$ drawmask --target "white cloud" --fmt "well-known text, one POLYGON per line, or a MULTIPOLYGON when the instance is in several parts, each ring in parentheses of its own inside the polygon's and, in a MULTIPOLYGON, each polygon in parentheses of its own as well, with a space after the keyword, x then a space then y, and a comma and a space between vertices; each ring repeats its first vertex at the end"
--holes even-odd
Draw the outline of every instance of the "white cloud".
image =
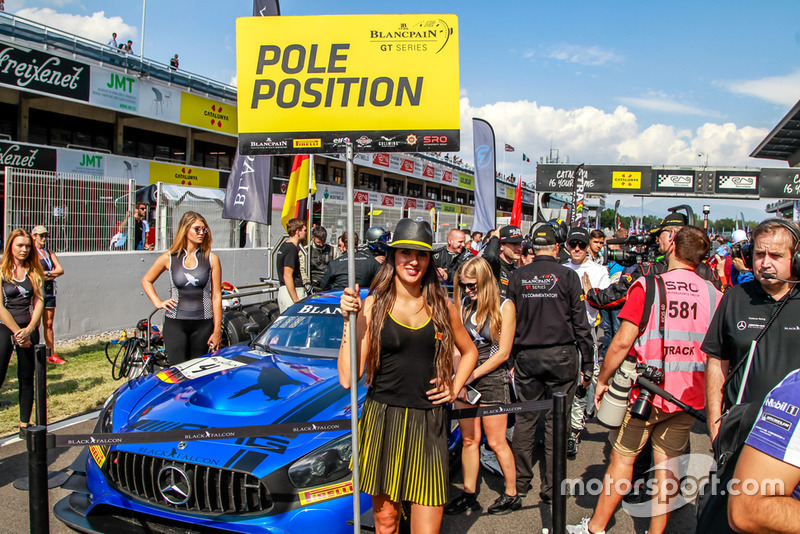
POLYGON ((576 45, 562 44, 551 48, 547 55, 549 58, 567 62, 590 66, 601 66, 607 63, 614 62, 621 62, 623 58, 612 50, 606 50, 596 46, 584 46, 576 45))
POLYGON ((230 85, 234 87, 238 87, 238 76, 235 75, 230 79, 229 84, 230 85))
MULTIPOLYGON (((590 106, 573 109, 558 109, 528 101, 498 102, 480 107, 471 106, 467 97, 461 97, 461 158, 472 162, 472 117, 486 119, 494 127, 498 147, 507 142, 517 149, 513 154, 498 154, 498 170, 502 170, 502 157, 506 155, 506 173, 520 173, 522 151, 534 161, 548 153, 551 146, 558 149, 562 160, 567 157, 574 163, 609 164, 618 163, 656 165, 702 165, 697 153, 709 153, 709 166, 719 167, 742 166, 782 166, 777 162, 765 162, 749 158, 750 151, 769 133, 767 129, 747 126, 739 127, 732 123, 717 124, 708 122, 694 131, 663 124, 654 124, 641 128, 634 113, 620 105, 610 113, 590 106)), ((532 176, 535 171, 533 165, 526 165, 521 172, 532 176)))
POLYGON ((792 106, 797 102, 800 97, 800 91, 797 90, 800 85, 800 69, 791 73, 780 76, 773 76, 752 80, 722 81, 717 83, 734 93, 752 96, 774 103, 788 106, 792 106))
POLYGON ((712 110, 707 110, 694 106, 680 102, 660 91, 650 91, 645 96, 639 97, 619 97, 618 100, 627 106, 635 108, 639 108, 666 113, 686 115, 704 116, 708 117, 721 118, 721 114, 712 110))
POLYGON ((19 16, 87 38, 104 44, 110 39, 112 32, 118 33, 117 42, 129 39, 137 40, 137 28, 124 23, 123 19, 119 16, 107 17, 103 11, 96 12, 91 15, 85 16, 60 13, 50 8, 23 8, 15 13, 19 16))

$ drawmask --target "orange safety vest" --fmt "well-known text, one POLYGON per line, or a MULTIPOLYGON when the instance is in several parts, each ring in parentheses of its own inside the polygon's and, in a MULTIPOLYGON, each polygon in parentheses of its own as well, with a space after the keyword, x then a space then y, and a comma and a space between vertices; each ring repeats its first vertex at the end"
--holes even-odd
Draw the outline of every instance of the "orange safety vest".
MULTIPOLYGON (((693 271, 685 269, 676 269, 660 275, 664 282, 667 303, 664 318, 664 340, 659 332, 661 299, 656 283, 651 283, 655 293, 649 318, 640 335, 635 341, 632 350, 638 362, 664 370, 664 389, 683 402, 699 410, 704 408, 705 398, 705 368, 707 357, 700 349, 711 320, 722 295, 709 281, 703 279, 693 271)), ((677 406, 655 395, 653 405, 668 413, 679 411, 677 406)), ((645 276, 633 283, 641 285, 647 295, 647 286, 645 276)))

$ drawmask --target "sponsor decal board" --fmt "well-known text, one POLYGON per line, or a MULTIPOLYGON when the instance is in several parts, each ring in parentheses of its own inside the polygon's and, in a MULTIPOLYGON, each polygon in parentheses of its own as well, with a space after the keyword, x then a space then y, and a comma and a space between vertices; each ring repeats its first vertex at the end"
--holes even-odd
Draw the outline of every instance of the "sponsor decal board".
POLYGON ((237 48, 239 149, 241 154, 343 153, 346 139, 353 143, 356 152, 458 151, 460 146, 459 95, 458 20, 455 15, 410 15, 376 15, 281 17, 246 17, 237 19, 237 48), (287 147, 277 147, 264 143, 268 138, 272 142, 287 141, 287 147))
POLYGON ((139 77, 97 68, 91 68, 91 90, 89 100, 91 104, 111 109, 134 114, 139 114, 140 82, 139 77))
POLYGON ((156 162, 150 162, 150 184, 161 182, 178 185, 204 187, 216 188, 220 188, 220 175, 219 171, 197 167, 156 162))
POLYGON ((8 85, 17 89, 33 91, 66 97, 86 102, 89 100, 90 86, 90 70, 88 65, 36 50, 19 48, 0 42, 0 84, 8 85))
POLYGON ((759 183, 759 192, 761 197, 774 198, 800 198, 800 169, 794 168, 762 168, 759 183))
POLYGON ((5 166, 50 171, 56 171, 57 152, 53 149, 19 143, 0 141, 0 171, 4 172, 5 166))
POLYGON ((183 93, 180 99, 180 123, 231 135, 237 135, 237 111, 235 106, 188 93, 183 93))
POLYGON ((758 195, 758 185, 759 171, 725 170, 717 170, 715 178, 715 193, 724 194, 758 195))

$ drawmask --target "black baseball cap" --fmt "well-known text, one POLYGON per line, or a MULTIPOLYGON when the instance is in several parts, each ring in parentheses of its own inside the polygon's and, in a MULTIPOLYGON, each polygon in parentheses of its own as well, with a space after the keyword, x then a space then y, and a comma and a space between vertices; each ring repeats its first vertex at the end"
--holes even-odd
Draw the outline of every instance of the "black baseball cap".
POLYGON ((578 227, 570 228, 567 239, 567 243, 577 241, 588 245, 590 238, 589 232, 586 228, 578 227))
POLYGON ((558 244, 557 243, 554 227, 548 224, 543 224, 536 228, 531 237, 533 246, 545 246, 558 244))
POLYGON ((653 230, 653 232, 661 232, 664 228, 672 226, 688 226, 688 219, 685 214, 676 212, 672 212, 664 218, 658 227, 653 230))
POLYGON ((500 239, 500 243, 520 243, 523 241, 523 237, 521 229, 518 226, 508 225, 503 227, 499 229, 500 239))

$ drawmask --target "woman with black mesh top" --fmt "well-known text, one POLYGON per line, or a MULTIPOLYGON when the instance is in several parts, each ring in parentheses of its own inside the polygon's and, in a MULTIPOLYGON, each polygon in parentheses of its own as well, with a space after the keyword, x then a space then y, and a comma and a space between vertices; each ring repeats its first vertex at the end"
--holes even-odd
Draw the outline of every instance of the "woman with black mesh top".
POLYGON ((182 216, 172 244, 168 251, 160 256, 142 279, 142 286, 155 307, 166 310, 163 334, 165 349, 170 364, 174 365, 205 354, 219 348, 222 322, 221 264, 217 255, 211 252, 212 237, 206 220, 196 212, 188 211, 182 216), (170 297, 163 301, 158 297, 153 284, 165 270, 170 272, 170 297))
MULTIPOLYGON (((357 292, 347 287, 341 299, 341 308, 345 316, 350 312, 357 312, 356 341, 358 376, 362 376, 366 367, 368 390, 359 423, 359 462, 362 478, 362 491, 371 495, 377 533, 397 532, 401 514, 401 501, 411 502, 411 533, 439 532, 448 489, 447 411, 444 404, 452 401, 475 367, 477 352, 456 311, 439 282, 432 256, 432 230, 427 222, 402 219, 397 225, 383 265, 372 283, 370 294, 362 303, 357 292), (453 355, 457 348, 461 353, 461 364, 453 376, 453 355)), ((339 379, 344 388, 357 387, 351 380, 349 321, 345 321, 338 361, 339 379)))
POLYGON ((32 239, 29 233, 22 229, 14 229, 8 237, 0 266, 0 273, 2 277, 2 304, 0 304, 0 328, 0 387, 4 381, 13 350, 17 351, 20 415, 20 435, 31 425, 30 420, 33 404, 34 390, 34 347, 39 341, 38 327, 44 309, 43 290, 44 276, 38 257, 33 251, 32 239))

